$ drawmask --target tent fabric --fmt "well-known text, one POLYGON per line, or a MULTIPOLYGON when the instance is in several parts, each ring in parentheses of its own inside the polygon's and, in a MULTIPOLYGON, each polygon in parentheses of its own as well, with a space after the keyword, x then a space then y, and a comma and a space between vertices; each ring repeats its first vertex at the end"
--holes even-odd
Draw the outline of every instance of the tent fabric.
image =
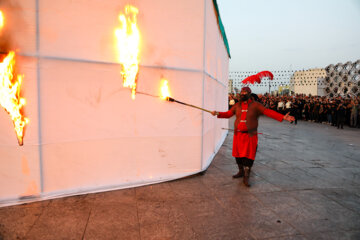
MULTIPOLYGON (((221 129, 227 126, 227 121, 215 119, 210 113, 139 93, 133 101, 129 89, 122 86, 121 67, 117 61, 114 29, 119 26, 118 15, 128 2, 124 0, 94 1, 50 0, 22 1, 17 0, 11 4, 3 3, 0 7, 5 12, 7 27, 2 37, 9 36, 9 48, 18 49, 16 61, 17 72, 24 75, 20 95, 28 100, 23 112, 30 121, 25 130, 24 145, 18 146, 11 120, 6 111, 0 111, 0 207, 9 205, 73 195, 133 187, 166 181, 194 174, 203 171, 207 168, 226 137, 227 132, 221 129)), ((180 3, 164 0, 135 0, 131 2, 139 9, 138 23, 141 36, 140 61, 137 90, 155 96, 159 96, 161 79, 168 79, 172 98, 211 110, 227 110, 227 82, 229 57, 220 32, 212 0, 197 1, 185 0, 180 3)))
POLYGON ((226 47, 229 58, 231 58, 230 49, 226 35, 225 28, 223 24, 221 19, 219 10, 217 2, 217 0, 213 0, 213 3, 216 11, 218 22, 219 28, 221 32, 223 39, 224 43, 226 47))

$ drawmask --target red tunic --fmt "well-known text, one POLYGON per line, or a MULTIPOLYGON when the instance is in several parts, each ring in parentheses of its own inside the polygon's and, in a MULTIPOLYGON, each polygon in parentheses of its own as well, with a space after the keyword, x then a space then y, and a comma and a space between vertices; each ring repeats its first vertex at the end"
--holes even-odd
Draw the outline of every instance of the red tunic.
POLYGON ((236 114, 236 118, 234 126, 234 130, 233 147, 232 155, 235 157, 243 157, 248 158, 253 160, 255 159, 258 141, 257 133, 258 121, 258 117, 263 114, 269 117, 281 122, 285 116, 272 110, 266 108, 259 103, 250 100, 246 102, 238 103, 234 106, 227 112, 219 112, 218 118, 229 118, 235 114, 236 114))

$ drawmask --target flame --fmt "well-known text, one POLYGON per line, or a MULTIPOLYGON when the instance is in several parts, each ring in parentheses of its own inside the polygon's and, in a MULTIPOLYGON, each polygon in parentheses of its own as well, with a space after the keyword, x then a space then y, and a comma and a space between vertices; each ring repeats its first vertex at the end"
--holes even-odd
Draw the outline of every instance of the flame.
POLYGON ((23 145, 23 130, 25 125, 30 121, 21 114, 20 109, 26 104, 26 100, 20 97, 20 88, 22 81, 23 76, 18 75, 14 83, 13 79, 14 75, 15 55, 15 52, 11 51, 9 53, 0 64, 0 105, 8 112, 12 119, 17 136, 18 140, 20 146, 23 145))
POLYGON ((130 87, 132 91, 132 98, 135 99, 136 87, 137 76, 139 68, 140 37, 140 33, 137 24, 137 18, 138 10, 135 6, 127 5, 125 7, 125 14, 119 14, 119 20, 121 24, 121 27, 115 30, 115 35, 117 40, 118 56, 118 62, 122 65, 122 69, 121 73, 123 80, 123 87, 130 87))
POLYGON ((0 9, 0 28, 2 29, 4 26, 4 18, 3 13, 0 9))
POLYGON ((161 91, 161 97, 164 101, 165 100, 170 97, 170 91, 168 85, 168 81, 164 79, 162 80, 161 91))

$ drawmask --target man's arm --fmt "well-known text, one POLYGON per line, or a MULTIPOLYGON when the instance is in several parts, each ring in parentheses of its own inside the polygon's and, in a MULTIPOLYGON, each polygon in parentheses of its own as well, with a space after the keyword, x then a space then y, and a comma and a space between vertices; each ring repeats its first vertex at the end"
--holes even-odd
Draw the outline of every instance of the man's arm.
POLYGON ((263 114, 267 116, 280 122, 282 122, 284 118, 284 115, 270 109, 264 109, 263 114))
POLYGON ((279 113, 270 109, 264 108, 263 113, 265 115, 280 122, 282 122, 284 120, 291 122, 295 121, 295 119, 294 117, 289 115, 291 113, 288 113, 285 115, 279 113))
POLYGON ((210 113, 214 116, 217 116, 217 118, 228 118, 232 117, 235 113, 235 109, 236 103, 230 110, 226 112, 221 112, 213 111, 210 113))

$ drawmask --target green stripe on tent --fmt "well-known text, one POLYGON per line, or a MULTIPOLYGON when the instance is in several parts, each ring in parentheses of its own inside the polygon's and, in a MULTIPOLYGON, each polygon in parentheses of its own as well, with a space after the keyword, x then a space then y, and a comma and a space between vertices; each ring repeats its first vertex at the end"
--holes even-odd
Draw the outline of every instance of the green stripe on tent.
POLYGON ((225 31, 224 26, 223 26, 219 11, 218 7, 217 0, 213 0, 213 4, 214 4, 217 15, 218 23, 223 39, 225 45, 228 53, 229 58, 231 58, 229 45, 228 42, 225 31))

